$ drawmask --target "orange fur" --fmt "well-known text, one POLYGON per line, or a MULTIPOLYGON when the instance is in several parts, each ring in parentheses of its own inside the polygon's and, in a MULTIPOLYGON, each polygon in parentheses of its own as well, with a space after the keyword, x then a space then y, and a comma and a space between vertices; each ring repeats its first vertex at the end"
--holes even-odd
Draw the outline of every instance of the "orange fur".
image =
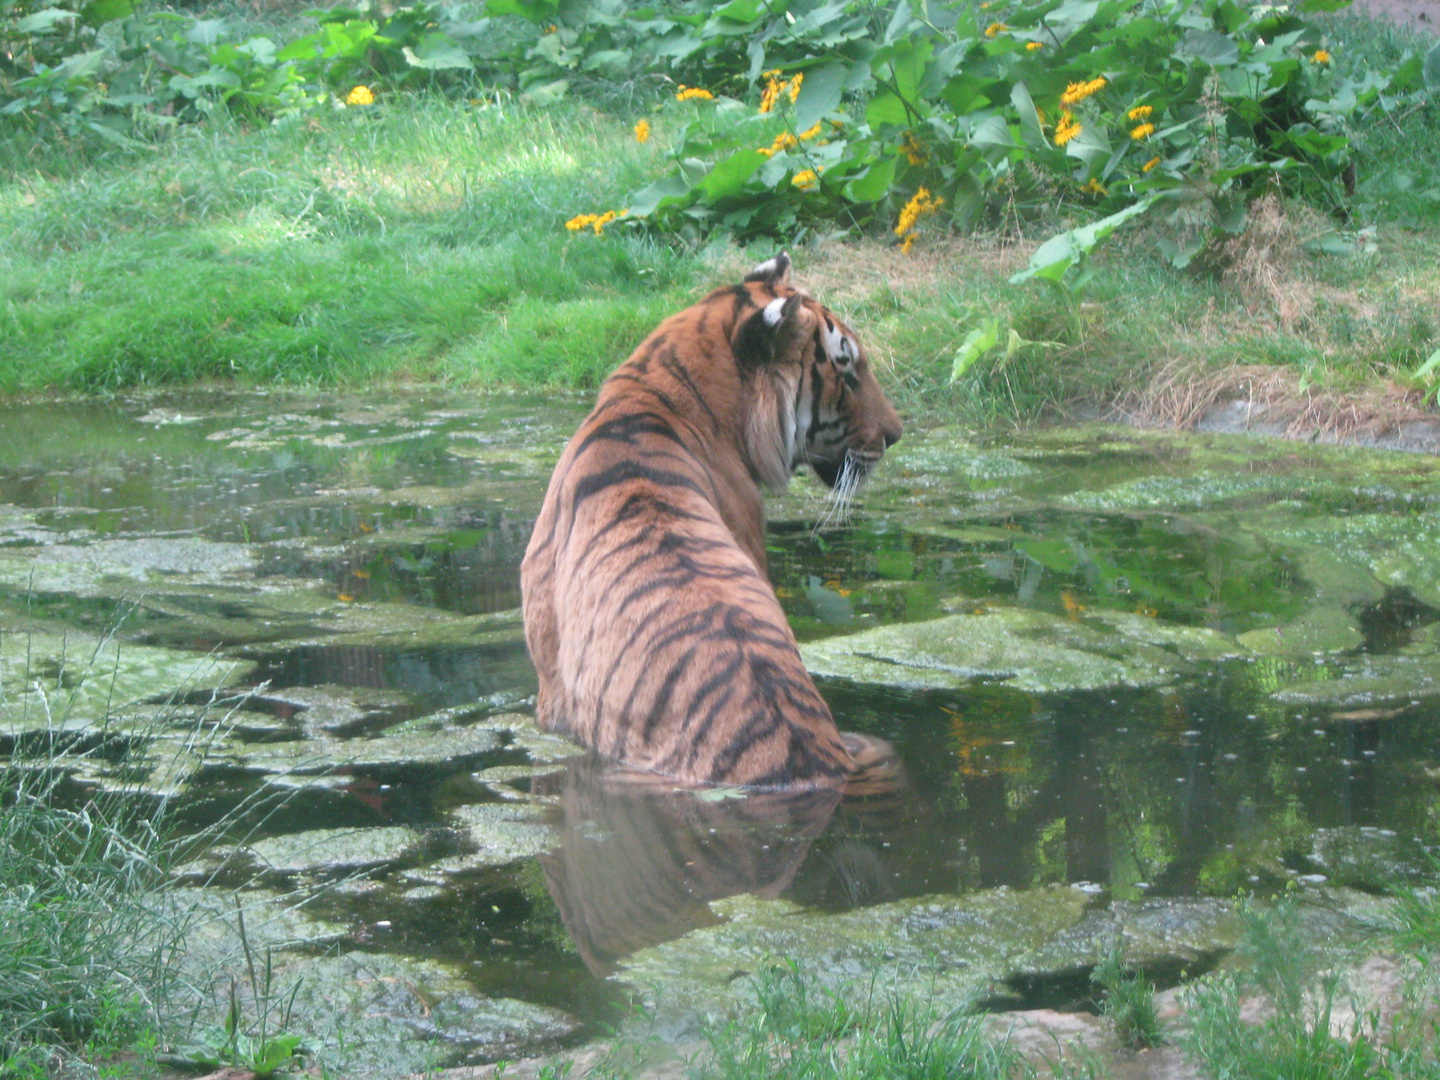
POLYGON ((782 254, 761 265, 740 285, 715 291, 698 304, 665 320, 602 386, 595 408, 572 439, 555 470, 521 569, 526 640, 539 675, 538 722, 612 759, 686 782, 778 788, 840 786, 857 767, 800 657, 766 572, 762 486, 783 486, 796 466, 808 462, 829 485, 867 472, 901 433, 900 419, 881 391, 852 332, 789 282, 789 258, 782 254))

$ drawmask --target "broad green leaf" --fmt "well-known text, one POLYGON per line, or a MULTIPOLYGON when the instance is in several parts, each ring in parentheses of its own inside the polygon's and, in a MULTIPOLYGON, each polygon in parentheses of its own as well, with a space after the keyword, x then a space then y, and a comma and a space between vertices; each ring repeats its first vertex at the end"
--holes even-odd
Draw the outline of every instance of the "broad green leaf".
POLYGON ((81 16, 86 25, 96 27, 128 17, 134 12, 134 0, 92 0, 82 8, 81 16))
POLYGON ((429 70, 460 69, 473 69, 473 63, 468 55, 444 34, 436 32, 425 36, 413 51, 408 45, 402 48, 403 56, 412 67, 429 70))
POLYGON ((962 378, 969 368, 997 343, 999 334, 999 320, 994 317, 982 321, 981 325, 968 333, 956 352, 949 381, 953 383, 962 378))
POLYGON ((878 129, 886 125, 905 127, 915 122, 903 103, 894 93, 884 92, 874 96, 866 106, 866 120, 872 128, 878 129))
POLYGON ((1027 268, 1008 279, 1011 284, 1018 284, 1035 277, 1059 284, 1068 270, 1082 262, 1098 244, 1126 222, 1148 210, 1153 202, 1153 198, 1140 201, 1116 213, 1085 226, 1066 231, 1046 241, 1033 255, 1027 268))
POLYGON ((70 22, 77 18, 76 13, 56 8, 47 8, 20 19, 15 25, 17 31, 27 34, 41 34, 49 32, 62 23, 70 22))
POLYGON ((660 179, 635 194, 629 202, 630 217, 646 217, 652 214, 658 209, 681 202, 690 195, 691 185, 679 176, 668 176, 660 179))
POLYGON ((540 23, 553 18, 558 10, 558 0, 485 0, 485 12, 492 16, 514 15, 536 23, 540 23))
POLYGON ((741 194, 746 182, 768 159, 757 149, 746 148, 736 152, 715 165, 697 186, 705 201, 712 203, 722 198, 741 194))
POLYGON ((222 18, 198 20, 184 31, 183 36, 187 41, 204 46, 214 46, 219 42, 227 30, 227 22, 222 18))
POLYGON ((845 188, 846 196, 853 201, 861 203, 869 203, 877 201, 884 196, 893 183, 899 157, 892 154, 881 161, 872 164, 864 174, 849 181, 845 188))
POLYGON ((1066 155, 1093 166, 1097 162, 1107 159, 1111 153, 1111 145, 1105 128, 1099 124, 1087 122, 1082 123, 1080 132, 1066 143, 1064 148, 1066 155))
POLYGON ((1436 349, 1424 363, 1413 372, 1413 377, 1417 379, 1428 379, 1434 376, 1440 376, 1440 349, 1436 349))
POLYGON ((1201 61, 1212 66, 1226 66, 1236 64, 1239 60, 1239 47, 1229 36, 1212 29, 1192 29, 1187 32, 1176 45, 1176 54, 1182 57, 1201 61))
POLYGON ((560 79, 547 82, 531 84, 525 88, 521 95, 522 99, 532 103, 542 105, 551 104, 562 99, 568 90, 569 80, 565 79, 560 79))
POLYGON ((759 14, 765 7, 763 0, 733 0, 714 12, 714 18, 735 22, 748 23, 755 21, 759 14))
POLYGON ((1017 113, 1023 139, 1028 147, 1033 150, 1040 150, 1046 148, 1048 144, 1044 135, 1036 107, 1024 81, 1017 81, 1011 89, 1011 102, 1017 113))
POLYGON ((850 66, 837 62, 833 62, 806 73, 795 107, 795 126, 798 131, 807 131, 838 107, 850 66))
POLYGON ((969 140, 974 146, 984 149, 1011 148, 1015 145, 1010 130, 1003 117, 997 114, 991 114, 978 121, 970 133, 969 140))

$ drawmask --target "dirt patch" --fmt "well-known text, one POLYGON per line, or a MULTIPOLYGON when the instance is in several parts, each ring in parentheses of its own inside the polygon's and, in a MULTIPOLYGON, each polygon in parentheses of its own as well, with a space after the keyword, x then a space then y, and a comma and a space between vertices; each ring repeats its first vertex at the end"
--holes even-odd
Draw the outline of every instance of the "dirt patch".
POLYGON ((1358 12, 1366 12, 1376 17, 1389 19, 1394 22, 1427 31, 1433 34, 1440 34, 1440 0, 1354 0, 1353 9, 1358 12))

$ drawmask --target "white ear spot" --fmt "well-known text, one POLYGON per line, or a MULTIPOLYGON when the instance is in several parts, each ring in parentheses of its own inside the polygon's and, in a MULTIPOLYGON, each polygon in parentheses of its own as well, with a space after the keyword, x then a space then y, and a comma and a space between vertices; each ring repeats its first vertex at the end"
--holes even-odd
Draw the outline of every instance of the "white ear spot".
POLYGON ((830 326, 826 333, 826 350, 831 358, 843 362, 849 359, 849 355, 847 351, 848 340, 841 330, 835 326, 830 326))
POLYGON ((763 317, 766 324, 772 327, 779 325, 783 317, 786 298, 776 298, 767 304, 763 310, 763 317))

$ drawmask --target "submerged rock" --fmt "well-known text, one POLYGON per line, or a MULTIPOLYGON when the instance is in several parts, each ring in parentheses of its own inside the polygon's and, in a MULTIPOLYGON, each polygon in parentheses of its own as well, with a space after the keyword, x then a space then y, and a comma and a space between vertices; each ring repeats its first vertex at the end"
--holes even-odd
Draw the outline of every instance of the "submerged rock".
POLYGON ((801 645, 801 652, 808 669, 816 676, 907 688, 965 688, 975 679, 1002 681, 1019 690, 1042 692, 1167 685, 1193 669, 1184 654, 1216 656, 1239 652, 1222 634, 1195 628, 1163 628, 1153 620, 1116 614, 1102 620, 1070 621, 1039 611, 1020 608, 994 608, 978 614, 957 615, 921 623, 897 624, 801 645))

